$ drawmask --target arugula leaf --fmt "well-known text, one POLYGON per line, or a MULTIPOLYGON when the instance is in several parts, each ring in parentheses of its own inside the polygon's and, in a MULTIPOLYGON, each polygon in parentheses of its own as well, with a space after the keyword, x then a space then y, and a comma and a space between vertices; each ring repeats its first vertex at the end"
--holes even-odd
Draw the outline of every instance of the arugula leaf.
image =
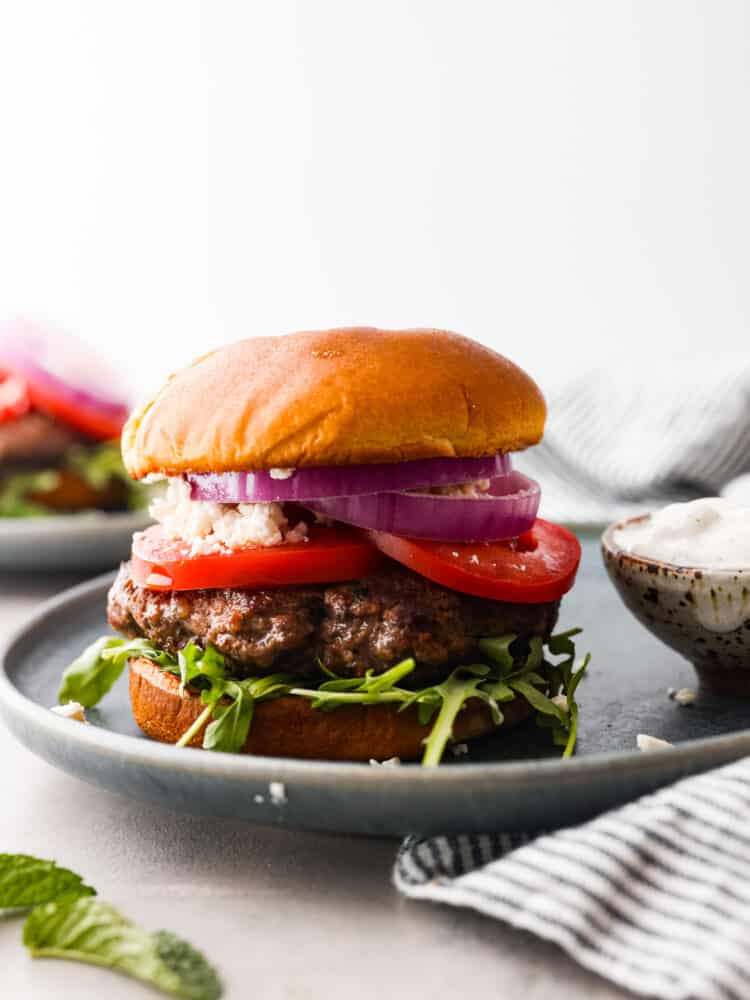
POLYGON ((290 678, 282 674, 236 680, 229 673, 224 656, 209 643, 204 651, 192 640, 174 658, 146 640, 102 639, 92 645, 65 673, 59 699, 80 701, 86 708, 96 703, 115 681, 130 657, 145 656, 180 678, 180 692, 188 685, 201 693, 204 709, 178 741, 177 747, 187 747, 205 726, 203 748, 226 752, 241 751, 252 724, 255 702, 288 695, 308 699, 315 710, 330 711, 345 705, 393 704, 399 712, 416 705, 419 722, 426 726, 435 718, 430 734, 425 741, 424 766, 438 764, 450 739, 457 715, 470 698, 479 698, 489 707, 497 727, 505 721, 499 705, 523 696, 537 712, 537 724, 551 729, 554 742, 565 747, 563 757, 572 755, 577 736, 578 708, 574 695, 588 665, 589 656, 576 668, 573 638, 581 629, 573 629, 549 638, 545 644, 550 654, 564 658, 555 664, 547 660, 541 636, 523 640, 512 634, 479 640, 480 649, 491 663, 458 667, 443 683, 416 691, 398 685, 416 669, 415 661, 409 658, 377 676, 369 669, 363 677, 340 677, 319 665, 326 680, 312 687, 296 687, 290 678))
POLYGON ((132 511, 146 507, 153 493, 153 487, 132 480, 124 468, 119 441, 110 441, 91 446, 79 446, 71 449, 66 458, 66 463, 70 469, 74 471, 94 490, 102 490, 113 481, 119 481, 126 487, 128 506, 132 511))
POLYGON ((509 685, 513 690, 522 695, 537 712, 554 717, 562 725, 566 725, 567 717, 563 710, 546 695, 526 680, 510 680, 509 685))
POLYGON ((250 693, 247 685, 232 683, 227 686, 225 693, 232 699, 228 704, 214 704, 212 713, 214 721, 209 724, 204 735, 203 749, 225 752, 236 752, 243 747, 248 735, 254 711, 255 700, 250 693))
POLYGON ((10 476, 1 483, 0 490, 0 516, 15 517, 33 517, 48 516, 50 512, 49 508, 38 502, 31 499, 35 494, 42 494, 56 488, 60 481, 59 472, 52 470, 21 473, 10 476))
POLYGON ((55 862, 20 854, 0 854, 0 918, 22 914, 38 905, 63 898, 70 899, 95 895, 95 890, 84 884, 81 877, 71 871, 57 866, 55 862))
POLYGON ((159 650, 147 639, 130 640, 108 637, 104 637, 95 641, 64 671, 61 688, 58 693, 58 702, 62 704, 72 701, 78 702, 86 708, 94 707, 118 680, 130 658, 141 656, 146 657, 165 667, 176 662, 168 654, 159 650))
POLYGON ((185 1000, 218 1000, 222 994, 222 987, 217 974, 202 955, 185 942, 167 932, 148 933, 125 918, 110 905, 91 898, 51 902, 38 907, 27 918, 23 935, 24 943, 34 957, 54 957, 79 961, 115 970, 145 982, 166 993, 185 1000))
MULTIPOLYGON (((439 764, 446 746, 452 737, 455 720, 467 701, 473 697, 480 697, 487 702, 492 703, 491 696, 481 690, 480 686, 489 672, 489 667, 482 665, 472 665, 454 670, 444 682, 417 694, 416 700, 429 711, 420 713, 420 720, 428 721, 439 704, 438 714, 429 735, 425 740, 425 750, 422 762, 423 766, 435 766, 439 764)), ((497 724, 501 724, 503 718, 498 707, 494 705, 497 724)))
POLYGON ((501 676, 511 672, 514 666, 514 659, 509 649, 510 645, 516 639, 515 635, 511 634, 498 638, 490 638, 480 639, 478 644, 480 649, 492 662, 500 667, 501 676))

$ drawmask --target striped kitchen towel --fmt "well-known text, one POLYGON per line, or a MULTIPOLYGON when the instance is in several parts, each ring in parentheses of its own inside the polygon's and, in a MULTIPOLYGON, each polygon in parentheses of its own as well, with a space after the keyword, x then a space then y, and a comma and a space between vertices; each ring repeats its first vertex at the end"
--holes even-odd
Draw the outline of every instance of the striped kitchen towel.
POLYGON ((578 963, 634 993, 666 1000, 748 1000, 750 996, 750 758, 686 780, 582 825, 534 838, 496 834, 406 838, 399 852, 394 871, 395 885, 405 896, 471 908, 560 945, 578 963))
MULTIPOLYGON (((549 415, 544 440, 539 446, 518 456, 517 468, 539 480, 542 486, 542 516, 569 522, 599 524, 663 506, 667 502, 719 494, 737 477, 750 473, 750 362, 718 356, 710 359, 666 360, 635 363, 623 359, 581 371, 574 379, 548 388, 549 415)), ((750 503, 750 488, 744 499, 750 503)))

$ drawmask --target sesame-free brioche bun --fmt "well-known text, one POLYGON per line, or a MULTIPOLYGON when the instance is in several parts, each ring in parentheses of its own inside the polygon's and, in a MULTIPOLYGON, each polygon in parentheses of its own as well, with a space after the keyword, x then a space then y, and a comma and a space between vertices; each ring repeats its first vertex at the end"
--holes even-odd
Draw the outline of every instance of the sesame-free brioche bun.
POLYGON ((531 378, 509 360, 458 334, 437 330, 380 330, 372 328, 344 328, 244 340, 209 353, 174 375, 150 402, 132 414, 122 433, 123 460, 131 476, 138 478, 155 473, 164 475, 393 462, 440 457, 475 457, 520 450, 541 440, 547 410, 541 392, 531 378))
MULTIPOLYGON (((315 710, 301 697, 283 696, 277 699, 256 703, 252 725, 242 752, 247 754, 314 759, 360 761, 398 757, 404 761, 420 759, 424 751, 423 740, 430 734, 431 725, 420 726, 415 706, 400 713, 387 704, 342 707, 332 711, 315 710)), ((164 671, 145 657, 130 660, 129 684, 132 709, 136 722, 146 735, 157 741, 175 744, 205 709, 200 696, 187 690, 180 696, 178 677, 164 671)), ((471 699, 459 714, 453 728, 453 741, 462 742, 496 731, 489 708, 477 699, 471 699)), ((529 718, 534 710, 520 697, 503 705, 503 729, 529 718)), ((190 746, 201 747, 205 726, 191 740, 190 746)))

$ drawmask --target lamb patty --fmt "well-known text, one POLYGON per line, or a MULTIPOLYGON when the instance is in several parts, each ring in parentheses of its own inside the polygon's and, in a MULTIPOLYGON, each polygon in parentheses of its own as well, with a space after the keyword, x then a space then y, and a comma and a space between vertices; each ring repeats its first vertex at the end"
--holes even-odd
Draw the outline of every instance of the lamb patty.
POLYGON ((238 677, 281 671, 303 677, 317 674, 316 660, 338 675, 362 676, 368 668, 379 674, 410 655, 418 662, 411 679, 421 684, 444 677, 453 665, 472 662, 478 654, 479 638, 515 633, 522 637, 549 636, 556 622, 560 601, 541 604, 509 604, 466 595, 439 586, 392 562, 382 571, 357 581, 263 590, 237 589, 178 591, 152 591, 133 582, 128 564, 124 564, 108 596, 108 617, 112 627, 129 638, 144 637, 173 655, 193 638, 202 645, 210 642, 226 656, 238 677))

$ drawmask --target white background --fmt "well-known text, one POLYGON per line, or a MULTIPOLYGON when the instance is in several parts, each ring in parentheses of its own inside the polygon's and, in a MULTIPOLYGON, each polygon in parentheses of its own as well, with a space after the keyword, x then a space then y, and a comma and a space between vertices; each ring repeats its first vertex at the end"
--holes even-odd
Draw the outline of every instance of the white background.
POLYGON ((750 196, 750 7, 742 1, 502 2, 387 0, 228 2, 221 0, 0 0, 0 318, 23 314, 46 319, 101 346, 140 394, 188 358, 227 338, 349 323, 448 326, 486 341, 530 368, 542 384, 593 359, 627 353, 642 359, 645 378, 653 356, 747 354, 750 196))

